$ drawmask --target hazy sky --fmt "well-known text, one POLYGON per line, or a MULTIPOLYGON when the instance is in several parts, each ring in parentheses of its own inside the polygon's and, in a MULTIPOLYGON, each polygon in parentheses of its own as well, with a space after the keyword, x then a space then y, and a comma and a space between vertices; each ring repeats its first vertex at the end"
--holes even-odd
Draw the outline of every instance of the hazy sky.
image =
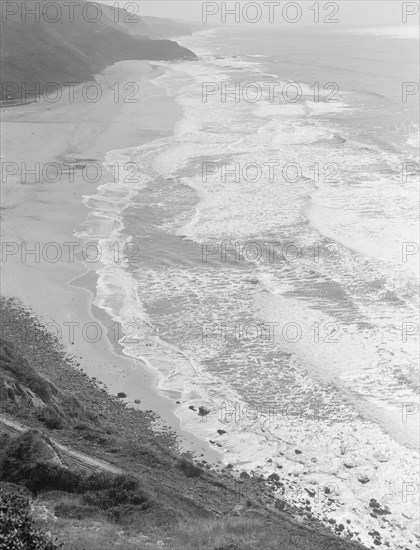
POLYGON ((334 25, 347 26, 394 26, 403 25, 403 12, 406 13, 406 25, 419 25, 418 1, 386 0, 338 0, 334 2, 309 0, 301 0, 296 2, 282 1, 264 1, 252 2, 247 0, 222 2, 221 0, 210 2, 203 2, 199 0, 133 0, 98 0, 114 5, 118 2, 123 7, 132 6, 132 10, 136 9, 138 15, 152 15, 160 17, 189 20, 202 22, 203 10, 208 12, 207 19, 207 25, 222 23, 223 4, 229 9, 233 8, 235 4, 240 4, 240 23, 235 23, 234 16, 226 16, 226 24, 232 24, 252 28, 256 25, 285 25, 289 27, 308 25, 315 26, 314 20, 316 8, 310 9, 314 4, 318 4, 320 23, 326 18, 339 21, 339 23, 325 25, 330 27, 334 25), (261 19, 256 23, 249 23, 257 14, 256 3, 260 6, 261 19), (297 17, 297 9, 301 9, 301 19, 295 23, 286 22, 287 17, 292 20, 297 17), (274 16, 274 23, 270 23, 269 16, 271 9, 274 16), (282 9, 289 4, 284 17, 282 9), (293 7, 295 3, 299 8, 293 7))

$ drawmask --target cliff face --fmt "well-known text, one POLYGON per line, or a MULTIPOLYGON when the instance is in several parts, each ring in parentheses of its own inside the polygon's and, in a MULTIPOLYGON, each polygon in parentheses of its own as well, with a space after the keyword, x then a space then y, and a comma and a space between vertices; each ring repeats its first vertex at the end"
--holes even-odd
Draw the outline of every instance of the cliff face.
POLYGON ((3 100, 9 98, 20 99, 22 82, 28 91, 35 89, 37 84, 43 89, 47 83, 85 82, 94 79, 94 75, 100 72, 113 63, 124 60, 166 60, 195 59, 196 57, 191 51, 170 40, 154 40, 145 34, 152 28, 140 19, 132 24, 123 20, 131 18, 130 14, 121 9, 117 12, 103 5, 99 5, 99 11, 95 13, 85 0, 80 0, 72 15, 60 7, 60 11, 53 11, 52 3, 45 0, 34 3, 35 15, 25 11, 30 2, 12 2, 14 13, 4 11, 1 26, 1 95, 3 100))

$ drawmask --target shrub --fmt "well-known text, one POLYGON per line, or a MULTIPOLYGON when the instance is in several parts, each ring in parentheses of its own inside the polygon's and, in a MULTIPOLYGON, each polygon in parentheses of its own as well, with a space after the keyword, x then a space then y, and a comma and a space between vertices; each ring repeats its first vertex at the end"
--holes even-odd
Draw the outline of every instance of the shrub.
POLYGON ((10 442, 0 461, 0 480, 24 485, 34 493, 52 489, 74 492, 78 491, 81 485, 82 479, 80 475, 61 465, 48 460, 51 456, 52 450, 47 443, 38 432, 31 431, 18 436, 10 442))
POLYGON ((37 413, 36 417, 50 429, 62 429, 64 426, 63 421, 55 410, 48 406, 37 413))
POLYGON ((141 506, 143 510, 149 508, 151 505, 147 496, 141 489, 137 480, 129 475, 122 475, 110 476, 106 474, 94 474, 87 479, 85 487, 88 492, 83 495, 84 502, 104 510, 106 510, 123 505, 141 506))
POLYGON ((50 539, 36 527, 30 515, 30 508, 29 499, 22 493, 6 493, 0 489, 0 547, 5 550, 14 550, 18 549, 33 550, 55 550, 62 548, 62 544, 58 544, 50 539))
POLYGON ((57 456, 53 444, 36 431, 31 431, 18 436, 9 443, 0 463, 0 481, 22 484, 35 494, 51 491, 63 491, 69 494, 80 495, 80 499, 75 502, 58 503, 57 513, 67 517, 80 518, 100 510, 105 511, 114 519, 118 521, 128 514, 142 512, 152 507, 152 502, 140 486, 137 479, 129 475, 114 475, 104 472, 87 475, 69 469, 57 462, 57 456))
POLYGON ((193 464, 192 462, 184 458, 182 458, 179 462, 179 467, 186 477, 192 478, 199 477, 200 477, 202 473, 202 469, 193 464))
POLYGON ((51 490, 60 490, 68 492, 77 492, 80 490, 82 483, 82 477, 78 474, 69 469, 56 464, 40 462, 33 465, 28 471, 28 477, 25 482, 25 484, 32 492, 36 494, 42 491, 51 490))

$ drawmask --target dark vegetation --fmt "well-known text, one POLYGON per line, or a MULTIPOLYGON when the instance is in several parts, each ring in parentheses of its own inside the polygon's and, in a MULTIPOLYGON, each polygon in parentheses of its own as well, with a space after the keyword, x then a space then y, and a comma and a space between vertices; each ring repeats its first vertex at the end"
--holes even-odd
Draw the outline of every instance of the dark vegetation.
POLYGON ((200 477, 203 471, 202 468, 198 467, 192 462, 186 458, 182 458, 179 462, 179 467, 186 477, 193 478, 200 477))
POLYGON ((54 490, 73 494, 79 499, 74 499, 72 504, 61 505, 59 512, 61 516, 67 514, 72 517, 79 512, 82 518, 86 512, 92 515, 96 512, 106 512, 107 517, 120 521, 128 521, 133 514, 137 515, 153 508, 153 500, 141 486, 139 480, 132 476, 124 474, 116 475, 105 472, 88 474, 82 471, 75 471, 63 465, 61 458, 50 440, 37 431, 31 430, 7 441, 3 446, 0 452, 0 481, 22 485, 31 491, 34 496, 54 490))
POLYGON ((36 527, 30 513, 30 502, 28 496, 21 491, 15 492, 10 492, 0 489, 0 548, 4 550, 57 550, 63 546, 53 540, 36 527))

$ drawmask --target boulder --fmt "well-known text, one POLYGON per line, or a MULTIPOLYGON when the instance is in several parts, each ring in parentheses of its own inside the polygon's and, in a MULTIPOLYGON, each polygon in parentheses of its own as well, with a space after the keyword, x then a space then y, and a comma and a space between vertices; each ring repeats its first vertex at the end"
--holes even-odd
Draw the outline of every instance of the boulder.
POLYGON ((360 483, 365 484, 369 482, 370 481, 367 475, 362 474, 357 477, 357 478, 360 483))
POLYGON ((391 512, 387 506, 383 505, 380 504, 376 499, 372 498, 369 503, 369 506, 373 509, 371 514, 374 518, 378 515, 387 515, 391 514, 391 512))
POLYGON ((285 510, 286 506, 286 502, 282 500, 278 499, 276 499, 275 504, 275 508, 281 511, 285 510))

